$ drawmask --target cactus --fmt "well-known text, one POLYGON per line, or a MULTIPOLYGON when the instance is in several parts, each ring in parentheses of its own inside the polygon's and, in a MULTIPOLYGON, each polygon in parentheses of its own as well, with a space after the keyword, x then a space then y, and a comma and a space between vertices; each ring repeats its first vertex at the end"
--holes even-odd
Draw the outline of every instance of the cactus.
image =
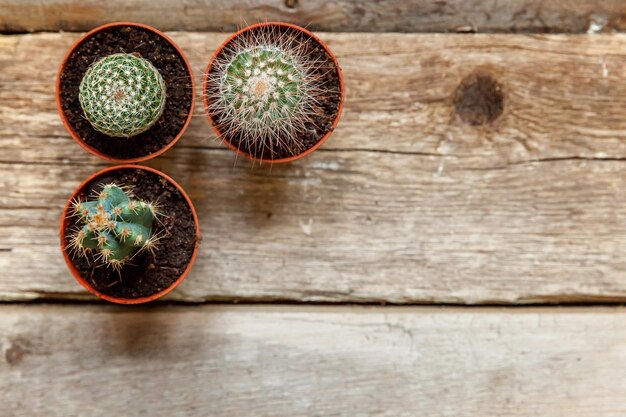
POLYGON ((162 76, 154 66, 147 60, 132 54, 119 53, 107 56, 97 61, 88 68, 79 86, 79 101, 86 117, 95 130, 113 137, 131 137, 147 130, 157 121, 162 114, 165 106, 166 96, 166 88, 162 76))
POLYGON ((304 139, 315 123, 315 115, 322 113, 319 102, 328 92, 323 75, 327 70, 328 62, 311 57, 300 34, 292 30, 280 30, 271 26, 247 32, 232 40, 214 60, 208 76, 205 89, 209 111, 216 125, 226 140, 235 142, 251 151, 269 151, 270 156, 284 152, 294 155, 304 150, 304 139))
POLYGON ((72 202, 73 215, 78 217, 78 227, 70 237, 69 249, 75 254, 85 257, 92 257, 98 262, 118 270, 139 251, 146 250, 153 250, 158 239, 152 232, 153 222, 157 215, 157 211, 154 204, 138 200, 132 198, 132 194, 128 188, 113 184, 105 184, 95 200, 77 201, 72 202))

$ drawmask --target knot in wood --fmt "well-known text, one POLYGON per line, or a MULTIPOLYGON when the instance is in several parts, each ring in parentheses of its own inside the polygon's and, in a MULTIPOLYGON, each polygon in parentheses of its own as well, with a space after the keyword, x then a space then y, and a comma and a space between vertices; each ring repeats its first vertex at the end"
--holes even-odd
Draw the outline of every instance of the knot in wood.
POLYGON ((474 72, 463 79, 457 88, 454 97, 454 107, 456 112, 465 123, 474 126, 478 126, 487 124, 491 124, 503 113, 504 105, 504 96, 501 85, 489 74, 482 72, 474 72))

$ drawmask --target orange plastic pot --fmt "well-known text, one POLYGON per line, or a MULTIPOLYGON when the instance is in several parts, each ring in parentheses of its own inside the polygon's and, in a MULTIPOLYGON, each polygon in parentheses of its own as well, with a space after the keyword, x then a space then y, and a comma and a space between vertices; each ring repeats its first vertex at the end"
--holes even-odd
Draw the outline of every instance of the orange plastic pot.
POLYGON ((287 23, 279 22, 265 22, 252 25, 242 29, 230 36, 216 51, 212 57, 206 69, 203 81, 203 101, 208 120, 216 134, 230 148, 239 154, 254 161, 276 163, 287 163, 301 158, 313 152, 323 144, 330 136, 334 131, 339 121, 343 109, 345 94, 345 86, 342 72, 336 57, 325 43, 319 38, 311 32, 299 26, 287 23), (331 58, 337 71, 340 85, 340 101, 337 115, 330 130, 312 147, 300 154, 285 158, 273 159, 257 158, 241 150, 236 147, 226 139, 209 112, 209 104, 206 92, 208 77, 214 62, 225 47, 234 39, 241 34, 259 27, 265 26, 276 26, 290 28, 300 32, 311 38, 321 45, 331 58))
POLYGON ((128 164, 108 167, 107 168, 95 173, 81 183, 68 200, 63 211, 60 224, 60 240, 62 253, 66 263, 70 271, 74 277, 83 287, 96 296, 111 302, 121 304, 138 304, 150 302, 167 294, 180 284, 190 271, 195 261, 197 255, 200 238, 200 234, 199 223, 196 211, 189 197, 182 187, 171 178, 163 173, 155 169, 143 166, 128 164), (100 177, 114 171, 126 169, 133 169, 149 171, 160 176, 177 188, 181 193, 185 199, 191 210, 196 227, 196 243, 188 265, 181 275, 174 281, 170 287, 149 296, 136 298, 120 298, 107 295, 100 292, 91 285, 82 277, 72 261, 67 251, 66 244, 66 230, 69 219, 69 215, 74 199, 79 196, 88 184, 100 177))
POLYGON ((94 155, 113 163, 134 163, 148 160, 160 155, 175 145, 186 130, 191 121, 195 104, 195 84, 193 74, 189 62, 181 49, 168 37, 162 32, 150 26, 139 23, 122 21, 103 25, 90 31, 79 39, 69 50, 66 54, 61 64, 57 75, 56 84, 56 98, 57 108, 62 121, 66 129, 74 140, 85 150, 94 155), (168 42, 178 53, 182 58, 186 68, 189 73, 191 82, 192 94, 190 111, 184 125, 176 137, 164 147, 157 151, 150 154, 138 157, 123 159, 112 157, 94 148, 83 141, 73 129, 63 111, 61 100, 61 75, 65 68, 67 61, 74 51, 86 40, 95 34, 106 29, 117 26, 133 26, 145 29, 156 34, 168 42))

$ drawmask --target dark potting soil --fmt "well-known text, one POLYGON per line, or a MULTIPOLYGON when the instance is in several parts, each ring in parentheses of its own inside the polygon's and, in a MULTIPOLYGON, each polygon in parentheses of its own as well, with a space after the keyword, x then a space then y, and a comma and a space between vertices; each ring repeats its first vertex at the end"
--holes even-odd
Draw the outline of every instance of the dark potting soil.
MULTIPOLYGON (((309 56, 312 62, 316 62, 317 67, 313 72, 315 77, 319 77, 322 81, 320 88, 328 91, 327 95, 319 98, 319 112, 313 116, 312 122, 306 124, 306 132, 296 141, 302 144, 301 149, 294 149, 283 147, 275 148, 273 155, 268 155, 268 148, 258 143, 251 143, 239 135, 227 135, 222 132, 222 138, 238 149, 256 158, 262 158, 266 160, 279 159, 295 156, 308 150, 318 143, 325 135, 333 129, 333 124, 338 115, 341 98, 341 92, 339 74, 339 69, 335 67, 333 59, 321 44, 314 39, 302 32, 288 27, 270 25, 257 27, 242 33, 231 41, 229 45, 241 42, 243 38, 255 39, 263 33, 270 33, 304 50, 304 54, 309 56)), ((205 94, 209 97, 217 92, 219 87, 215 83, 207 82, 205 94)), ((224 59, 229 59, 234 56, 236 50, 227 46, 220 53, 224 59)), ((219 114, 211 114, 213 125, 218 127, 224 123, 219 114)), ((290 142, 289 139, 280 138, 282 142, 290 142)), ((209 71, 215 71, 214 67, 209 71)))
POLYGON ((60 78, 60 90, 62 109, 71 127, 86 144, 111 157, 122 159, 141 157, 155 152, 166 146, 179 134, 185 123, 190 112, 193 93, 190 74, 177 50, 165 39, 153 32, 134 26, 114 26, 98 32, 82 42, 68 58, 60 78), (89 66, 102 57, 121 52, 128 53, 136 53, 148 60, 159 70, 166 84, 166 104, 162 115, 156 123, 148 130, 130 138, 115 138, 96 131, 85 117, 79 101, 79 85, 89 66))
MULTIPOLYGON (((77 197, 84 199, 101 190, 103 185, 113 182, 131 187, 135 198, 148 202, 157 202, 161 214, 153 224, 153 235, 162 236, 153 254, 149 251, 143 251, 134 256, 130 263, 123 266, 119 273, 108 267, 96 262, 91 255, 87 258, 74 254, 70 256, 81 276, 97 290, 104 294, 120 298, 138 298, 152 295, 167 288, 180 277, 190 262, 197 240, 195 223, 191 208, 179 190, 164 178, 151 172, 135 169, 123 169, 102 175, 87 185, 77 197)), ((78 227, 78 218, 72 216, 67 222, 65 240, 69 245, 71 233, 78 227)))

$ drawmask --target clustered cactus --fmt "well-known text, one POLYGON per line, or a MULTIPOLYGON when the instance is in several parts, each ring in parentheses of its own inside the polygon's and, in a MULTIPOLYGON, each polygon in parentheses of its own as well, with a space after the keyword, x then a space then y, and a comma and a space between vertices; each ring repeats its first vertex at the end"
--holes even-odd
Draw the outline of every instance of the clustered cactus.
POLYGON ((158 214, 154 204, 138 200, 132 198, 132 194, 128 188, 112 183, 103 186, 101 191, 97 195, 97 200, 73 201, 73 215, 79 218, 78 227, 70 237, 69 247, 75 254, 85 257, 92 257, 98 262, 118 270, 139 251, 146 250, 153 250, 158 239, 152 232, 153 222, 158 214))
POLYGON ((315 122, 315 115, 323 112, 319 105, 320 99, 328 92, 319 73, 321 63, 305 50, 304 41, 291 31, 281 31, 266 29, 252 35, 241 35, 233 40, 214 61, 208 77, 206 89, 208 108, 218 128, 228 140, 235 138, 248 149, 265 149, 272 155, 283 149, 294 155, 304 150, 303 136, 315 122))
POLYGON ((112 137, 131 137, 147 130, 157 121, 162 114, 165 106, 166 96, 166 89, 164 81, 160 73, 148 60, 132 54, 120 53, 107 56, 97 61, 88 68, 79 86, 79 100, 86 118, 96 130, 112 137))

